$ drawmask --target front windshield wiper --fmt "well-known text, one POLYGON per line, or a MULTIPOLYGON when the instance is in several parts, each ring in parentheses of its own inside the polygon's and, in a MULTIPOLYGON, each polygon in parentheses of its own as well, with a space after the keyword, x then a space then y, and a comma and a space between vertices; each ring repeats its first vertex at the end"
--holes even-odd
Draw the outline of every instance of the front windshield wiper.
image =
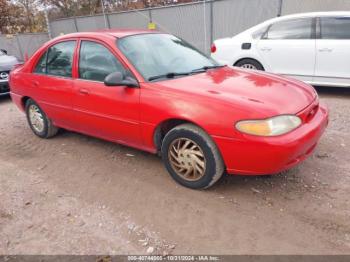
POLYGON ((204 66, 200 68, 192 70, 191 73, 197 73, 204 72, 210 69, 225 67, 227 65, 215 65, 211 66, 204 66))
POLYGON ((153 76, 148 78, 148 81, 152 81, 157 79, 166 78, 173 78, 177 76, 190 75, 190 73, 188 72, 169 72, 169 73, 161 75, 153 76))
POLYGON ((150 77, 149 76, 148 81, 152 81, 157 79, 166 78, 173 78, 177 76, 191 75, 192 74, 204 72, 210 69, 219 68, 226 66, 224 65, 214 65, 210 66, 204 66, 200 68, 192 70, 193 71, 187 72, 170 72, 166 74, 159 75, 150 77))

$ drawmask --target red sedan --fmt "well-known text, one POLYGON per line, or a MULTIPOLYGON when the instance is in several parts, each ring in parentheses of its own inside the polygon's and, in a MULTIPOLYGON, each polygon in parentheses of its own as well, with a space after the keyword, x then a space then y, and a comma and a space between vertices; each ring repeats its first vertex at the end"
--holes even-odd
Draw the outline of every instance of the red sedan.
POLYGON ((172 35, 147 31, 118 30, 88 33, 75 33, 56 38, 44 45, 23 65, 12 71, 10 76, 11 96, 19 108, 26 112, 28 122, 34 134, 42 138, 54 137, 60 127, 144 150, 153 153, 160 153, 168 172, 178 183, 191 188, 209 188, 226 172, 230 174, 273 174, 292 167, 310 155, 328 124, 328 110, 319 103, 317 94, 312 87, 304 83, 261 72, 247 71, 220 65, 184 41, 172 35))

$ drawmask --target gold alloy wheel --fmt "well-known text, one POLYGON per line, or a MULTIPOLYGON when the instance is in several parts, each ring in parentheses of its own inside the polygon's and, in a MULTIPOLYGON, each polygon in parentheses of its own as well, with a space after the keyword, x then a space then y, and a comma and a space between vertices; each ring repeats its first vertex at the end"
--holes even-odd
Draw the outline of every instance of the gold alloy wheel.
POLYGON ((171 165, 176 174, 182 178, 188 181, 196 181, 200 179, 204 176, 206 169, 206 160, 202 150, 193 140, 186 138, 178 138, 173 141, 170 145, 168 151, 168 157, 171 165))
POLYGON ((39 133, 43 132, 44 128, 44 119, 42 114, 40 110, 37 105, 32 104, 29 108, 29 119, 32 126, 35 130, 36 131, 39 133))

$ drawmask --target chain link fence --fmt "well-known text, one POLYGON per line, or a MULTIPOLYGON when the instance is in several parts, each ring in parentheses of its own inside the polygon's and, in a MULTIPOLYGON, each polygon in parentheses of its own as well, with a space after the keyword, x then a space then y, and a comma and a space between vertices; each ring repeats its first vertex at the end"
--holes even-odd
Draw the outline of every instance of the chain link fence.
POLYGON ((265 20, 279 15, 281 0, 222 0, 210 1, 206 1, 160 7, 142 10, 137 10, 101 15, 77 17, 56 20, 51 22, 50 25, 52 36, 56 36, 73 32, 97 30, 107 28, 121 28, 125 29, 138 28, 146 29, 150 22, 155 23, 158 30, 176 35, 186 40, 204 52, 208 52, 210 46, 214 39, 224 37, 232 36, 241 31, 265 20))
POLYGON ((50 25, 53 36, 74 32, 96 30, 106 28, 147 28, 148 23, 152 22, 156 24, 158 30, 176 35, 184 39, 203 51, 207 53, 212 42, 216 39, 226 37, 231 37, 240 32, 273 17, 295 13, 317 11, 350 10, 350 0, 208 0, 203 1, 172 6, 161 7, 144 10, 138 10, 102 15, 69 18, 52 21, 50 25))
MULTIPOLYGON (((273 17, 295 13, 319 11, 343 11, 350 10, 350 0, 207 0, 205 1, 139 10, 134 10, 122 12, 80 17, 75 17, 55 20, 49 23, 50 31, 52 37, 73 32, 91 31, 108 28, 116 28, 129 29, 133 28, 146 29, 150 22, 155 23, 157 30, 177 35, 189 42, 204 52, 209 53, 209 49, 212 42, 216 39, 226 37, 231 37, 240 32, 273 17)), ((44 33, 40 34, 22 34, 9 38, 0 35, 0 48, 8 50, 10 54, 14 54, 23 59, 25 54, 31 55, 43 43, 49 39, 47 34, 44 33)))
POLYGON ((0 35, 0 49, 5 49, 9 55, 14 55, 20 60, 24 60, 26 55, 31 56, 41 45, 49 40, 49 37, 47 33, 25 33, 27 34, 7 35, 0 35))

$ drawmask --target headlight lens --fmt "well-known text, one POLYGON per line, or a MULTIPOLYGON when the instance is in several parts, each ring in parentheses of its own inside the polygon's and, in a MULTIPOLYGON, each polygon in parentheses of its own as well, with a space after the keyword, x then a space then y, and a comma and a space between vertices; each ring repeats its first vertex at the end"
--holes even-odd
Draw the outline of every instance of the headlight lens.
POLYGON ((260 136, 276 136, 285 134, 295 129, 301 125, 302 121, 298 116, 292 115, 283 115, 261 120, 246 120, 240 121, 236 123, 236 129, 243 133, 260 136))

